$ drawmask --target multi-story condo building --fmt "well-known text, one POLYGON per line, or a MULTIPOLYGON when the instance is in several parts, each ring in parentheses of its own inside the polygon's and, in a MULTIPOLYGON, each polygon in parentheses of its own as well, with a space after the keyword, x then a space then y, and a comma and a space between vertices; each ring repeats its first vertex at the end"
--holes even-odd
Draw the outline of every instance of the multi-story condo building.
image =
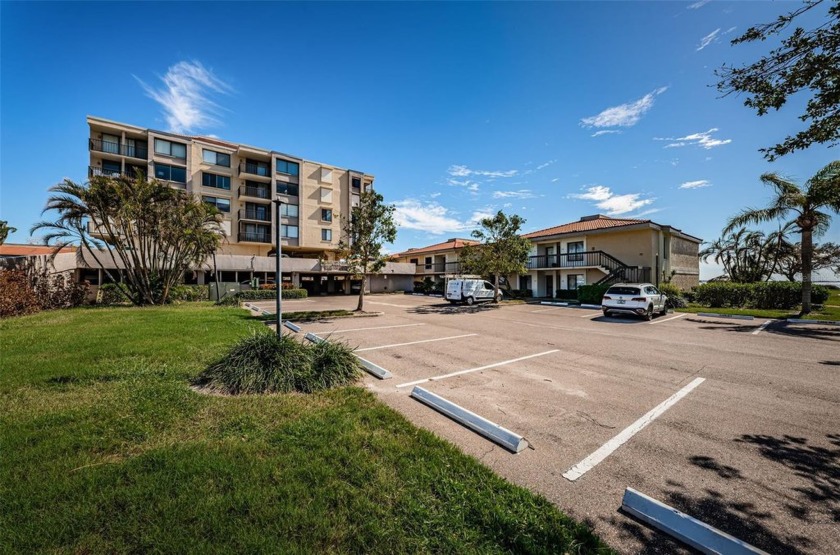
MULTIPOLYGON (((352 287, 346 271, 338 259, 337 249, 342 233, 342 215, 349 215, 351 208, 359 203, 361 193, 373 187, 374 176, 358 171, 342 168, 269 149, 255 147, 208 137, 179 135, 89 116, 89 176, 104 175, 152 176, 214 205, 223 213, 225 240, 216 256, 224 267, 222 281, 240 281, 254 275, 268 280, 272 274, 277 210, 272 200, 281 199, 280 230, 285 278, 317 293, 351 292, 352 287)), ((382 274, 392 276, 391 283, 379 286, 392 290, 399 288, 393 280, 404 273, 391 266, 382 274)), ((210 276, 199 276, 196 282, 203 283, 210 276)), ((406 287, 410 287, 410 277, 405 275, 406 287)), ((375 291, 377 279, 372 282, 375 291)))
POLYGON ((443 282, 447 274, 460 274, 462 270, 459 258, 461 250, 468 245, 478 244, 478 241, 458 238, 451 238, 444 242, 419 248, 411 248, 403 252, 394 255, 393 259, 399 262, 412 264, 415 268, 414 281, 423 281, 427 278, 438 284, 443 282))

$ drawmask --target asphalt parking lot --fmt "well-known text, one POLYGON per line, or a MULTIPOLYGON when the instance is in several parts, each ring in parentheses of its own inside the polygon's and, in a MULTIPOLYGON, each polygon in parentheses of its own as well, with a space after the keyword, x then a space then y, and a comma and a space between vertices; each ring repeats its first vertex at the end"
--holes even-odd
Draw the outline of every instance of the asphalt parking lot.
MULTIPOLYGON (((438 298, 403 295, 370 295, 364 308, 385 313, 380 317, 340 319, 304 324, 302 330, 351 344, 361 356, 393 373, 391 380, 366 377, 367 386, 414 423, 439 434, 513 482, 543 494, 573 518, 588 522, 610 545, 625 553, 670 553, 687 551, 684 547, 618 510, 626 487, 631 487, 771 553, 831 553, 840 541, 840 327, 726 319, 672 313, 647 322, 626 317, 604 318, 598 310, 519 304, 452 306, 438 298), (411 398, 409 393, 416 384, 527 438, 531 447, 515 455, 411 398), (670 408, 651 417, 649 412, 667 401, 670 408)), ((284 301, 284 311, 355 307, 355 296, 284 301)), ((271 302, 258 304, 273 311, 271 302)))

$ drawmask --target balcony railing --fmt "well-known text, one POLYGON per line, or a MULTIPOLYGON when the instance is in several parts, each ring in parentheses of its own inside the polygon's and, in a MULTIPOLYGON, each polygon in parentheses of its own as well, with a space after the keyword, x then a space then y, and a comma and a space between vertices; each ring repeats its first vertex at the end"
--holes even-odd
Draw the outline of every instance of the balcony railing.
POLYGON ((244 219, 251 220, 267 222, 271 222, 271 209, 261 210, 256 210, 245 208, 238 211, 238 216, 240 220, 244 219))
POLYGON ((589 251, 585 252, 530 256, 527 265, 527 269, 557 268, 604 267, 602 268, 612 269, 616 267, 625 267, 626 265, 612 256, 602 251, 589 251))
POLYGON ((238 241, 243 242, 251 242, 268 243, 272 243, 272 238, 270 232, 246 232, 240 231, 238 235, 238 241))
POLYGON ((245 196, 257 198, 267 199, 271 199, 271 192, 270 187, 256 187, 244 185, 239 188, 239 197, 245 196))
POLYGON ((141 169, 137 169, 133 167, 126 167, 125 172, 103 169, 102 167, 94 166, 89 166, 89 170, 88 173, 89 177, 101 176, 108 177, 116 177, 125 176, 133 179, 146 172, 141 169))
POLYGON ((245 173, 262 177, 271 177, 271 171, 269 166, 260 165, 255 163, 246 162, 246 163, 240 165, 239 172, 240 174, 245 173))
POLYGON ((461 263, 456 261, 457 262, 440 262, 427 264, 421 263, 417 264, 416 274, 420 274, 425 273, 425 274, 446 273, 456 274, 462 272, 461 263))
POLYGON ((89 141, 89 149, 94 151, 127 156, 140 159, 148 159, 148 148, 144 145, 135 145, 121 144, 117 142, 107 141, 100 139, 95 139, 91 138, 89 141))
POLYGON ((299 196, 299 185, 282 182, 277 182, 276 186, 276 190, 278 194, 282 194, 292 196, 299 196))

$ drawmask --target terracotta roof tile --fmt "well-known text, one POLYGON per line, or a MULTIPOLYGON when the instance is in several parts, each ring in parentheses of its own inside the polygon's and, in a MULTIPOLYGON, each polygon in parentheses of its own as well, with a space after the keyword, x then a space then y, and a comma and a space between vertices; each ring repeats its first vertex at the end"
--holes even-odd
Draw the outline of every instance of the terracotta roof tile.
MULTIPOLYGON (((0 245, 0 256, 24 256, 47 255, 51 254, 55 248, 50 246, 35 245, 3 244, 5 245, 0 245)), ((61 251, 66 252, 74 252, 77 247, 66 247, 61 251)))
POLYGON ((420 248, 412 249, 396 254, 397 257, 403 257, 410 256, 421 253, 427 253, 461 248, 465 246, 478 244, 481 242, 467 239, 455 238, 444 242, 420 248))
POLYGON ((568 233, 584 232, 589 231, 634 225, 651 222, 651 220, 613 218, 601 215, 596 217, 588 218, 533 232, 523 235, 523 237, 531 239, 568 233))

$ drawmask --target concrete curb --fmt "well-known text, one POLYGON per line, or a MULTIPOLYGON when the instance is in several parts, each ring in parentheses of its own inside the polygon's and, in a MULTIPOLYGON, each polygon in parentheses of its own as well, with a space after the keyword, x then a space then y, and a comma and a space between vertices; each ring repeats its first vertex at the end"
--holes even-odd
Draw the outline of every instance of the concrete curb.
POLYGON ((519 453, 529 445, 523 437, 508 430, 421 387, 415 386, 411 393, 412 397, 468 428, 515 453, 519 453))
POLYGON ((631 515, 647 523, 673 537, 706 554, 754 555, 759 554, 768 555, 765 551, 761 550, 711 526, 633 489, 627 487, 623 498, 621 509, 631 515))
POLYGON ((389 379, 393 377, 391 373, 383 368, 357 355, 355 355, 359 360, 364 370, 380 380, 389 379))
POLYGON ((787 323, 802 324, 821 324, 835 326, 840 326, 840 321, 823 320, 803 319, 793 319, 789 318, 785 320, 787 323))
POLYGON ((745 320, 754 320, 754 316, 742 315, 736 315, 713 313, 694 313, 698 316, 707 317, 723 318, 745 320))

